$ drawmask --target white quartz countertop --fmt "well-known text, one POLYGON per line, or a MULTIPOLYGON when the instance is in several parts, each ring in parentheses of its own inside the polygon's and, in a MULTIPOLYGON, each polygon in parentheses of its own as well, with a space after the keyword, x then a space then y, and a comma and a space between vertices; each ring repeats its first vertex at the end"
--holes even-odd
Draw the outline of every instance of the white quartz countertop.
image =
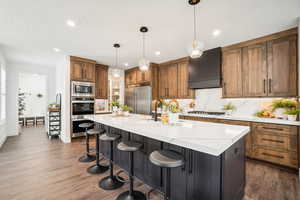
POLYGON ((217 156, 221 154, 250 131, 250 127, 246 126, 230 125, 207 122, 203 122, 186 120, 182 120, 176 125, 165 125, 158 121, 156 122, 152 120, 150 116, 132 114, 128 117, 117 117, 110 114, 106 115, 86 115, 85 118, 102 124, 124 130, 139 135, 165 142, 187 148, 212 155, 217 156))
POLYGON ((241 121, 257 122, 262 123, 269 123, 276 124, 287 125, 300 126, 300 122, 298 121, 291 121, 279 119, 269 118, 263 118, 247 116, 237 116, 219 115, 215 115, 197 114, 190 114, 186 113, 188 114, 179 114, 182 116, 201 117, 205 118, 218 119, 223 119, 241 121))

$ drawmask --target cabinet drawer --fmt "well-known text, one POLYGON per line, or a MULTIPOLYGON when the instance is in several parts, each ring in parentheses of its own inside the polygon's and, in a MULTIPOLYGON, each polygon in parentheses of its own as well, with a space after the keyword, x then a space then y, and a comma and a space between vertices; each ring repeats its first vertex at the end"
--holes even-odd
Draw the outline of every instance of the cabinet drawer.
POLYGON ((271 133, 271 134, 288 135, 297 135, 297 127, 295 126, 275 125, 277 124, 263 124, 253 123, 254 127, 258 135, 259 134, 266 134, 271 133))
POLYGON ((249 126, 250 126, 250 122, 241 121, 227 120, 220 120, 220 124, 221 123, 232 125, 249 126))
POLYGON ((271 147, 283 150, 289 150, 297 152, 297 137, 293 136, 281 136, 275 135, 259 134, 255 134, 254 141, 255 145, 257 145, 271 147))
POLYGON ((298 168, 298 158, 297 153, 293 152, 284 151, 280 151, 269 149, 264 148, 260 147, 255 147, 253 153, 253 157, 258 159, 274 163, 282 165, 287 166, 294 168, 298 168))
POLYGON ((184 116, 184 118, 182 119, 189 120, 197 121, 208 122, 219 123, 219 120, 218 119, 214 119, 208 118, 198 117, 184 116))

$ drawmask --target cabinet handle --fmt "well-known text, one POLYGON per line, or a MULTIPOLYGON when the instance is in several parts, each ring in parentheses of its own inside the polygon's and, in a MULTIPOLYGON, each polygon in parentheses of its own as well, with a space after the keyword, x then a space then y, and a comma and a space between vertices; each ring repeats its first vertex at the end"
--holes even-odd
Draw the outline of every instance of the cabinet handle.
POLYGON ((283 131, 283 129, 282 128, 278 128, 266 127, 261 127, 264 129, 270 130, 283 131))
POLYGON ((269 93, 272 93, 272 79, 269 79, 269 93))
POLYGON ((263 141, 266 141, 279 143, 283 143, 285 142, 280 140, 276 140, 270 139, 262 138, 263 141))
POLYGON ((193 170, 193 157, 191 149, 189 152, 189 174, 192 174, 193 170))
POLYGON ((266 93, 266 79, 264 79, 263 81, 264 87, 263 85, 264 89, 264 93, 266 93))
POLYGON ((227 94, 226 87, 226 83, 224 82, 223 84, 224 96, 228 95, 227 94))
POLYGON ((282 159, 285 157, 283 156, 275 155, 263 152, 262 154, 266 156, 269 156, 277 158, 282 159))

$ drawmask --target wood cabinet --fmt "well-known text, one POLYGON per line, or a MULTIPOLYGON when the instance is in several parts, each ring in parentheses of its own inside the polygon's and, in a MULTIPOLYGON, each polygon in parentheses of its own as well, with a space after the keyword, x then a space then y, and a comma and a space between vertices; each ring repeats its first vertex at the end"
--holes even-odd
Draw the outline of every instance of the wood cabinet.
POLYGON ((129 69, 131 70, 126 70, 125 73, 125 84, 127 88, 133 86, 137 83, 137 73, 136 69, 129 69))
POLYGON ((195 96, 195 92, 193 89, 189 89, 188 86, 188 59, 186 58, 176 60, 167 62, 159 65, 159 97, 162 99, 187 99, 194 98, 195 96))
POLYGON ((257 159, 264 160, 269 162, 286 166, 294 168, 298 168, 298 144, 299 146, 298 137, 298 131, 296 126, 290 126, 270 124, 258 123, 253 123, 252 128, 253 126, 253 157, 257 159))
POLYGON ((293 168, 297 168, 300 166, 299 161, 299 148, 300 141, 298 129, 296 126, 280 125, 276 124, 262 123, 255 123, 243 121, 228 120, 186 116, 180 116, 181 119, 191 120, 207 122, 222 123, 234 125, 250 126, 251 130, 246 137, 245 148, 247 157, 256 159, 293 168))
POLYGON ((297 36, 293 35, 268 42, 268 88, 269 88, 268 92, 268 96, 277 97, 293 96, 297 96, 297 40, 297 36))
POLYGON ((108 99, 108 66, 104 65, 96 64, 96 75, 95 94, 96 99, 108 99))
POLYGON ((149 70, 145 71, 146 72, 140 71, 140 69, 138 67, 132 68, 125 71, 125 86, 126 88, 142 86, 148 85, 152 87, 152 99, 157 99, 158 97, 158 75, 159 77, 158 70, 158 65, 154 63, 151 63, 150 66, 149 70))
POLYGON ((78 81, 95 82, 95 66, 96 62, 92 60, 82 58, 71 56, 70 59, 71 59, 70 62, 71 80, 74 81, 78 81))
POLYGON ((223 48, 223 60, 222 64, 223 78, 223 97, 227 98, 236 97, 294 97, 298 95, 297 72, 297 48, 298 36, 297 29, 292 29, 274 34, 223 48))
POLYGON ((184 99, 184 98, 188 99, 192 99, 195 98, 195 90, 193 89, 189 89, 188 86, 189 75, 188 66, 188 62, 180 62, 182 63, 178 63, 178 92, 177 97, 180 98, 184 99))
POLYGON ((223 52, 222 68, 223 80, 223 97, 241 97, 242 95, 242 52, 241 48, 240 48, 232 50, 226 51, 223 52))
POLYGON ((267 70, 267 44, 265 43, 259 43, 261 44, 256 44, 245 47, 244 47, 242 51, 243 55, 243 68, 242 72, 243 82, 243 96, 248 97, 262 96, 266 96, 267 94, 267 81, 268 77, 267 70))

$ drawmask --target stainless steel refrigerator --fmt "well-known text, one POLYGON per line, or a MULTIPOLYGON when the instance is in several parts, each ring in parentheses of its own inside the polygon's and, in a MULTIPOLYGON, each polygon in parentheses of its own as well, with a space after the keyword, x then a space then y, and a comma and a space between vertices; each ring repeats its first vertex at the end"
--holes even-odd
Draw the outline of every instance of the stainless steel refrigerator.
POLYGON ((152 92, 152 88, 149 86, 141 86, 143 87, 127 88, 125 91, 125 104, 133 108, 133 113, 142 114, 151 114, 151 110, 152 92))

